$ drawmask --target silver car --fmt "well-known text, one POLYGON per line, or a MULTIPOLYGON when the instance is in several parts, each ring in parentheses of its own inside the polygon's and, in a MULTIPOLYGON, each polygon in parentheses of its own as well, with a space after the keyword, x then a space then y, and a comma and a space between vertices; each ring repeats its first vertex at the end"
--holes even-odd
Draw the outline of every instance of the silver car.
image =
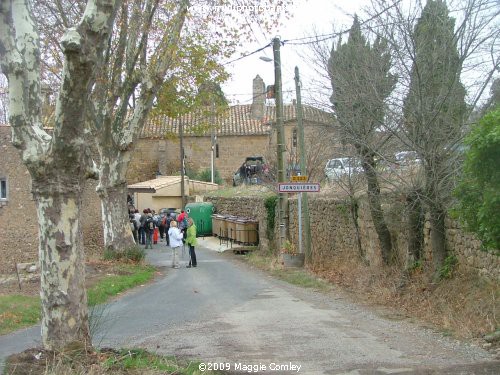
POLYGON ((345 176, 348 177, 361 172, 361 167, 355 159, 351 158, 335 158, 327 161, 324 171, 327 178, 330 182, 337 180, 345 176))

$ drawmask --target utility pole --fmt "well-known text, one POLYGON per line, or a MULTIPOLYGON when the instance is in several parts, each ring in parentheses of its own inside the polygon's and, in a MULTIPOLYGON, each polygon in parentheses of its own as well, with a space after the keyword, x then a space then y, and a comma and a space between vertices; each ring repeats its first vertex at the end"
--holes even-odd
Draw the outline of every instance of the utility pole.
MULTIPOLYGON (((300 165, 301 175, 307 175, 305 155, 304 127, 303 124, 303 114, 301 100, 301 86, 298 67, 295 67, 295 80, 297 104, 297 110, 298 138, 299 143, 300 165)), ((305 241, 305 254, 307 259, 310 260, 311 254, 311 243, 310 220, 308 202, 308 197, 307 193, 300 193, 301 197, 303 196, 304 227, 305 241)), ((301 241, 301 236, 299 236, 299 237, 301 241)))
POLYGON ((183 137, 183 124, 182 119, 179 124, 180 149, 181 172, 181 193, 182 205, 181 209, 184 209, 186 205, 185 190, 184 184, 185 178, 185 165, 184 161, 185 155, 184 156, 183 137))
MULTIPOLYGON (((283 105, 282 84, 281 71, 280 50, 281 42, 278 36, 273 39, 273 54, 274 60, 275 82, 276 118, 277 148, 277 162, 278 182, 285 182, 284 149, 285 144, 283 126, 283 105)), ((287 203, 287 197, 286 193, 279 193, 278 197, 279 215, 279 248, 281 249, 287 238, 287 219, 286 215, 287 203)))
POLYGON ((216 142, 215 131, 214 126, 215 128, 215 119, 214 121, 215 113, 215 105, 214 98, 212 98, 211 105, 211 182, 214 183, 215 181, 215 146, 216 142))

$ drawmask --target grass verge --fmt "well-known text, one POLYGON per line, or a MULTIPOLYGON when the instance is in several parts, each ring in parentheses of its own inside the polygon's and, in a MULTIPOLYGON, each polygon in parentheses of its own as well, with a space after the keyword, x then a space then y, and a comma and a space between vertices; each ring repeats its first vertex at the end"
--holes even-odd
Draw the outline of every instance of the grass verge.
POLYGON ((223 374, 223 372, 209 371, 200 371, 201 361, 192 361, 176 358, 172 356, 163 356, 140 349, 115 349, 105 348, 98 350, 90 348, 61 352, 32 348, 21 353, 12 355, 7 358, 5 373, 9 375, 85 375, 89 374, 96 375, 112 374, 133 375, 151 375, 180 374, 184 375, 223 374))
POLYGON ((88 304, 92 306, 103 303, 124 291, 146 283, 154 277, 155 268, 150 266, 131 264, 124 264, 118 266, 116 271, 119 275, 113 275, 105 277, 87 291, 88 297, 88 304))
POLYGON ((0 336, 22 328, 36 324, 39 320, 40 316, 40 302, 39 298, 19 295, 10 295, 6 296, 0 296, 0 336))
POLYGON ((280 259, 271 253, 251 252, 246 254, 243 259, 255 267, 268 272, 273 276, 288 283, 306 288, 310 288, 322 291, 327 291, 331 289, 331 284, 319 278, 309 271, 302 268, 286 268, 281 264, 280 259))
MULTIPOLYGON (((114 270, 115 274, 104 277, 87 290, 89 307, 103 303, 124 291, 146 283, 154 277, 155 270, 154 267, 137 264, 118 264, 114 270)), ((33 325, 39 322, 40 316, 40 301, 39 297, 33 297, 17 295, 9 295, 5 296, 0 296, 0 334, 3 335, 25 327, 33 325)))

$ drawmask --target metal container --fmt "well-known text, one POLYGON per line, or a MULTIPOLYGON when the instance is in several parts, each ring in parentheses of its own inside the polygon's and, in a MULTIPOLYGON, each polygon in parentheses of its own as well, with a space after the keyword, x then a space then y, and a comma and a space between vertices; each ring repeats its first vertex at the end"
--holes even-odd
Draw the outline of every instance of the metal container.
POLYGON ((185 211, 191 219, 193 219, 195 225, 197 229, 197 236, 204 236, 212 234, 212 216, 215 210, 212 202, 197 202, 195 203, 190 203, 185 206, 185 211))

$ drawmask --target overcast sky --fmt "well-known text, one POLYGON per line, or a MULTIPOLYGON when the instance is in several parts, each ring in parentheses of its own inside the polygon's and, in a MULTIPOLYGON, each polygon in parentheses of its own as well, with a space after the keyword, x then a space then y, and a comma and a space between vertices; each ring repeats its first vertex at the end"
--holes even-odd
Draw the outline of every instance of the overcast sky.
MULTIPOLYGON (((257 34, 258 41, 247 45, 244 52, 252 52, 268 44, 275 36, 279 36, 281 40, 289 40, 300 39, 308 36, 329 34, 333 32, 335 23, 335 31, 348 29, 352 23, 352 16, 355 12, 360 13, 362 6, 368 4, 368 0, 293 0, 293 6, 289 9, 292 14, 291 18, 284 21, 284 25, 276 29, 276 32, 268 35, 257 34)), ((262 51, 227 65, 227 70, 233 75, 228 82, 222 86, 225 94, 232 104, 250 104, 252 99, 252 81, 257 74, 262 77, 266 85, 274 84, 274 66, 272 62, 264 62, 258 57, 263 56, 273 58, 273 48, 269 47, 262 51)), ((294 70, 295 66, 299 66, 302 84, 303 103, 310 103, 316 101, 312 81, 316 75, 310 66, 311 62, 304 57, 311 52, 308 45, 300 45, 292 44, 303 41, 293 41, 286 43, 281 47, 282 77, 285 104, 291 102, 295 95, 294 70)), ((233 56, 234 60, 242 54, 233 56)))

